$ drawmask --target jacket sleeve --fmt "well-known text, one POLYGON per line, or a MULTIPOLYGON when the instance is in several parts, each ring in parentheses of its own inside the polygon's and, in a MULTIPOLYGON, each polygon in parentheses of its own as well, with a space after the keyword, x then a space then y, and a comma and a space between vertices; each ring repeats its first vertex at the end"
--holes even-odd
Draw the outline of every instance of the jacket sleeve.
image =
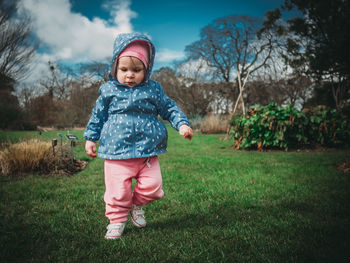
POLYGON ((99 140, 101 132, 102 129, 104 124, 107 120, 108 119, 109 97, 104 94, 103 90, 104 86, 101 86, 99 90, 99 94, 100 94, 96 101, 96 104, 92 111, 92 113, 84 133, 84 139, 96 142, 95 141, 99 140))
POLYGON ((169 121, 172 127, 178 131, 181 125, 185 124, 186 125, 190 126, 189 120, 188 119, 184 113, 176 103, 176 102, 169 98, 165 93, 163 89, 159 83, 160 96, 159 115, 163 118, 161 119, 167 120, 169 121))

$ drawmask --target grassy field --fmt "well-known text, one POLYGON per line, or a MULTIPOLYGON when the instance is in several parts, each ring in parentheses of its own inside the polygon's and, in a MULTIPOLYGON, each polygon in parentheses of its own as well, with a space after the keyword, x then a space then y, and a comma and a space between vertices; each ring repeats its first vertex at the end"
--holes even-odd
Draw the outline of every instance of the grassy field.
MULTIPOLYGON (((104 202, 103 160, 87 158, 81 143, 74 150, 77 157, 90 162, 85 170, 72 177, 22 176, 14 178, 0 177, 0 262, 284 262, 350 262, 350 175, 337 172, 335 165, 350 158, 350 151, 273 152, 233 151, 231 142, 218 140, 219 135, 196 135, 191 143, 185 140, 169 129, 169 153, 160 156, 165 194, 163 199, 146 207, 147 228, 137 229, 129 222, 121 240, 112 241, 103 239, 108 222, 104 215, 104 202)), ((19 137, 28 136, 27 133, 1 133, 0 138, 15 140, 19 137)), ((57 132, 47 132, 40 136, 50 139, 57 136, 57 132)), ((78 136, 82 143, 82 131, 73 131, 78 136)), ((37 132, 30 136, 38 136, 37 132)))

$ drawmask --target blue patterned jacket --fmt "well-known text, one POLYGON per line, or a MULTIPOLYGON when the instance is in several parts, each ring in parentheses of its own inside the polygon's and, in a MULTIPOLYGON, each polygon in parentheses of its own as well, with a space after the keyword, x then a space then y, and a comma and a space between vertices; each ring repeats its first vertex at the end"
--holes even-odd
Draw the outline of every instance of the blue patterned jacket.
POLYGON ((168 97, 158 82, 149 79, 154 61, 155 49, 152 43, 146 36, 136 33, 118 35, 114 43, 114 47, 113 56, 110 69, 109 81, 102 85, 99 90, 99 96, 93 109, 91 117, 87 125, 84 135, 85 140, 95 141, 99 140, 98 156, 105 159, 125 159, 147 157, 154 156, 166 152, 167 142, 167 130, 163 123, 158 120, 158 114, 163 120, 168 120, 173 128, 178 130, 181 125, 185 124, 189 126, 189 122, 187 118, 175 102, 168 97), (132 88, 126 85, 119 83, 115 77, 114 61, 125 47, 134 40, 142 40, 147 41, 150 45, 150 60, 148 73, 145 81, 132 88))

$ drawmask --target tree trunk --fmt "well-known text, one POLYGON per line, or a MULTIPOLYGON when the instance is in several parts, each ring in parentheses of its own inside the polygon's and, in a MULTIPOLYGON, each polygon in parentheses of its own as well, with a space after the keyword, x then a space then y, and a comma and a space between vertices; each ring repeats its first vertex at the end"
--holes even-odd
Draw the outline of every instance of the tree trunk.
MULTIPOLYGON (((243 115, 245 115, 245 106, 243 97, 243 93, 246 82, 248 77, 249 77, 250 72, 249 70, 244 80, 242 85, 241 79, 241 75, 238 69, 237 71, 237 76, 239 87, 239 91, 240 91, 234 107, 233 111, 230 115, 229 120, 233 120, 232 119, 237 109, 237 107, 240 100, 241 102, 241 103, 243 115)), ((227 139, 229 138, 229 134, 231 127, 231 126, 228 122, 227 126, 225 139, 227 139)))

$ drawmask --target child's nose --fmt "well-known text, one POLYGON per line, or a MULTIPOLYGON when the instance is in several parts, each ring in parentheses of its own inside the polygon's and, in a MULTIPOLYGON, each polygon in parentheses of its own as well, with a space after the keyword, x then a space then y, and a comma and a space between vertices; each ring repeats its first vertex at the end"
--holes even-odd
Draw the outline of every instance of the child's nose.
POLYGON ((127 72, 127 77, 129 78, 134 77, 134 73, 132 72, 127 72))

